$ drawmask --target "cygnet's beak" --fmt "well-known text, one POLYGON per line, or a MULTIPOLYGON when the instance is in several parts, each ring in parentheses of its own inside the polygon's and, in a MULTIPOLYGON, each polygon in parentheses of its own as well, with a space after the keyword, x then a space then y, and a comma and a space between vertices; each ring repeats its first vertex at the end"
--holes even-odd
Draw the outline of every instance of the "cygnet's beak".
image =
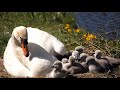
POLYGON ((50 68, 54 68, 53 64, 50 68))
POLYGON ((28 45, 27 39, 22 39, 21 37, 21 43, 22 49, 24 53, 24 54, 27 58, 29 56, 28 45))

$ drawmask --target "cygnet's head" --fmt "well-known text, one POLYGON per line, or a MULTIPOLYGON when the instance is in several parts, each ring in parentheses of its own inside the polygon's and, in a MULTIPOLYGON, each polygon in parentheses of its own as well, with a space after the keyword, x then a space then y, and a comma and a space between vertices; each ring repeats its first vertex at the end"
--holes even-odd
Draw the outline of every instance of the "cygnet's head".
POLYGON ((67 58, 63 58, 62 60, 62 64, 68 63, 68 59, 67 58))
POLYGON ((102 55, 102 52, 100 50, 96 50, 94 56, 95 58, 100 59, 102 55))
POLYGON ((76 48, 75 46, 75 51, 78 51, 80 55, 82 52, 83 54, 84 48, 83 46, 82 46, 77 46, 76 48))
POLYGON ((28 35, 26 27, 22 26, 17 26, 19 27, 14 28, 12 35, 12 37, 13 37, 16 44, 16 45, 21 46, 25 56, 28 57, 29 55, 29 53, 27 43, 28 45, 28 41, 27 38, 28 40, 28 35))
POLYGON ((94 64, 95 62, 95 58, 92 56, 88 56, 86 59, 87 66, 88 64, 91 65, 89 64, 94 64))
POLYGON ((88 56, 89 55, 85 53, 81 53, 79 57, 80 61, 85 61, 88 56))
POLYGON ((77 60, 79 57, 79 52, 77 51, 73 51, 72 54, 73 57, 77 60))
POLYGON ((52 66, 52 67, 57 69, 60 70, 62 69, 62 62, 57 60, 57 61, 54 62, 52 66))

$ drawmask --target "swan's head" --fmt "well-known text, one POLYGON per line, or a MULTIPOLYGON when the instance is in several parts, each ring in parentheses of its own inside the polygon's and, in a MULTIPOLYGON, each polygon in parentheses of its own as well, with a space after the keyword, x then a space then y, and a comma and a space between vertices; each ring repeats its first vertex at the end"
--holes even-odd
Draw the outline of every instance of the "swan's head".
POLYGON ((26 27, 22 26, 21 26, 14 28, 12 35, 12 36, 16 37, 15 38, 19 43, 19 45, 20 43, 25 56, 28 57, 29 56, 28 45, 27 47, 28 43, 28 39, 27 41, 28 38, 27 31, 26 27))
POLYGON ((95 58, 100 59, 102 55, 102 52, 100 50, 96 50, 94 56, 95 58))

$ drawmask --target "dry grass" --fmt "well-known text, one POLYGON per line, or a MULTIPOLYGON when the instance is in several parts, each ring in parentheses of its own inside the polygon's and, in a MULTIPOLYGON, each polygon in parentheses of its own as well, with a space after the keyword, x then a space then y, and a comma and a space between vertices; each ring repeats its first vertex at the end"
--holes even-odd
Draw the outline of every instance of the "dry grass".
POLYGON ((0 78, 12 78, 12 76, 7 73, 3 65, 3 59, 0 58, 0 78))

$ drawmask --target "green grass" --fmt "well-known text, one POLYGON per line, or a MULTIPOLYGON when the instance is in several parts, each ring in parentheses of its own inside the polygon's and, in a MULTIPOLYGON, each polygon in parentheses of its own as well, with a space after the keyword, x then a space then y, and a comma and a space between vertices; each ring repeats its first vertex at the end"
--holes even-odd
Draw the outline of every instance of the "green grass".
POLYGON ((4 55, 3 54, 8 41, 14 28, 21 25, 28 27, 33 27, 38 28, 51 34, 55 36, 59 39, 64 43, 67 50, 70 50, 75 48, 76 46, 81 45, 85 46, 87 48, 92 51, 98 49, 102 50, 105 55, 109 55, 118 58, 120 58, 120 43, 118 39, 111 41, 113 40, 107 40, 105 39, 101 36, 96 36, 98 37, 94 40, 92 41, 86 41, 84 37, 83 39, 83 34, 88 32, 85 32, 85 30, 82 30, 82 28, 80 33, 78 33, 74 32, 74 28, 75 23, 74 19, 72 15, 72 12, 60 12, 60 14, 59 14, 56 12, 0 12, 0 56, 4 55), (65 30, 65 25, 66 23, 70 24, 72 31, 73 32, 69 33, 65 30))

